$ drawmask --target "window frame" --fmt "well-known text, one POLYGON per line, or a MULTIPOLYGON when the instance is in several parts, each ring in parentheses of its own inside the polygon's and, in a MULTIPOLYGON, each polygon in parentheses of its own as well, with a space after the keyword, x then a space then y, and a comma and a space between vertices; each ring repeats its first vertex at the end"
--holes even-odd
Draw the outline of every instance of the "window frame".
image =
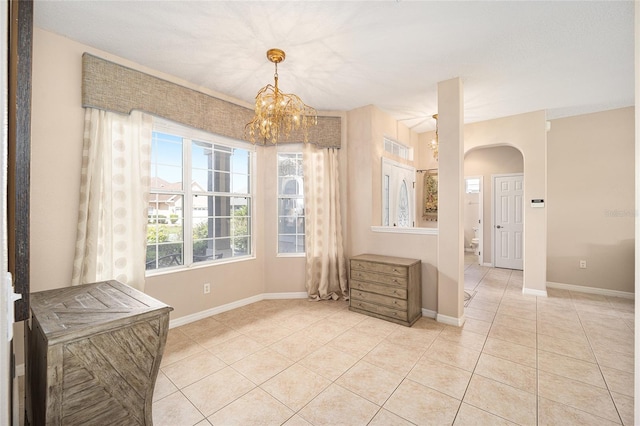
POLYGON ((276 218, 276 246, 275 248, 277 257, 306 257, 306 223, 305 223, 305 233, 301 234, 295 233, 296 240, 300 234, 304 237, 303 251, 293 252, 280 252, 280 235, 292 235, 290 234, 280 234, 280 212, 280 199, 289 199, 302 200, 303 208, 305 212, 303 216, 305 222, 306 222, 306 210, 304 196, 304 172, 300 177, 303 189, 302 195, 297 195, 293 197, 286 194, 281 194, 279 185, 280 183, 280 154, 290 155, 293 154, 300 157, 302 167, 303 166, 304 158, 304 154, 302 148, 297 144, 286 146, 278 146, 276 154, 276 204, 275 208, 276 218))
MULTIPOLYGON (((220 135, 210 133, 192 128, 160 118, 154 116, 153 125, 153 132, 166 133, 182 138, 182 173, 183 187, 181 196, 183 197, 183 264, 174 266, 145 270, 146 277, 224 264, 256 259, 255 223, 256 213, 256 164, 257 158, 255 146, 247 142, 237 140, 220 135), (217 144, 232 149, 241 149, 249 152, 249 163, 248 167, 249 179, 249 193, 243 194, 231 192, 223 193, 225 197, 236 198, 247 198, 250 205, 248 212, 250 220, 250 228, 248 235, 250 242, 250 253, 243 256, 220 258, 197 262, 193 262, 193 195, 205 193, 192 190, 192 145, 194 141, 210 144, 213 151, 217 144)), ((218 196, 222 193, 213 191, 204 191, 213 197, 218 196)), ((157 192, 150 188, 150 197, 157 192)))

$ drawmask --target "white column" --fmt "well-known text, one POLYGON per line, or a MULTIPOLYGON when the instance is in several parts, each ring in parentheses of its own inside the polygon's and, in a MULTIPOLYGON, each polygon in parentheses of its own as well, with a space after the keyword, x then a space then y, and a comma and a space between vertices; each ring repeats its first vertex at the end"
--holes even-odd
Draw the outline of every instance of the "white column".
POLYGON ((438 224, 438 308, 437 321, 453 325, 462 326, 464 322, 464 278, 463 193, 462 189, 464 148, 463 141, 463 91, 461 79, 456 78, 438 83, 438 129, 439 151, 438 224))

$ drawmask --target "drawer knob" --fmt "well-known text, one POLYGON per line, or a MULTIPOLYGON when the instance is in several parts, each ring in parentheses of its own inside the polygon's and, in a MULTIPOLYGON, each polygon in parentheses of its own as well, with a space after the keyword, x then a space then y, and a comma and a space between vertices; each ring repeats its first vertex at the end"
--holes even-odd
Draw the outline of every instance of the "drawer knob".
POLYGON ((393 315, 397 316, 399 314, 397 312, 393 312, 393 315))
POLYGON ((393 282, 396 283, 398 282, 397 279, 393 279, 393 282))
POLYGON ((393 293, 397 295, 398 294, 399 294, 397 290, 394 290, 393 293))
POLYGON ((396 301, 392 302, 397 305, 399 303, 396 301))
POLYGON ((395 268, 393 268, 393 272, 397 272, 399 271, 395 268))

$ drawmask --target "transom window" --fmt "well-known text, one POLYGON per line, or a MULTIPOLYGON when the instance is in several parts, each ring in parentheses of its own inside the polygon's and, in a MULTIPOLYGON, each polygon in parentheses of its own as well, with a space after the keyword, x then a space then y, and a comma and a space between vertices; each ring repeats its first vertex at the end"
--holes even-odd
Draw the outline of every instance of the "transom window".
POLYGON ((384 136, 384 150, 389 153, 396 156, 406 160, 413 160, 413 148, 412 148, 394 140, 384 136))
POLYGON ((195 264, 221 262, 225 260, 252 256, 252 237, 251 214, 252 210, 251 175, 253 157, 252 152, 241 147, 239 142, 158 120, 154 124, 151 158, 151 184, 148 216, 146 270, 153 270, 190 266, 195 264))

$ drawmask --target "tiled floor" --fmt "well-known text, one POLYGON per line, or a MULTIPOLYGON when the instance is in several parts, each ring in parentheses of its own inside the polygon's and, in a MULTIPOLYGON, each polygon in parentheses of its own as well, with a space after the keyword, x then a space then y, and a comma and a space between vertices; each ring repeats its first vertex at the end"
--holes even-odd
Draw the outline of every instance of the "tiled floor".
POLYGON ((464 312, 467 320, 463 328, 450 327, 422 317, 411 329, 348 311, 346 302, 311 302, 304 300, 266 300, 170 330, 154 397, 153 413, 154 425, 378 425, 447 424, 600 425, 633 423, 633 348, 634 300, 548 289, 549 298, 522 296, 522 272, 467 265, 465 288, 473 296, 464 312))

